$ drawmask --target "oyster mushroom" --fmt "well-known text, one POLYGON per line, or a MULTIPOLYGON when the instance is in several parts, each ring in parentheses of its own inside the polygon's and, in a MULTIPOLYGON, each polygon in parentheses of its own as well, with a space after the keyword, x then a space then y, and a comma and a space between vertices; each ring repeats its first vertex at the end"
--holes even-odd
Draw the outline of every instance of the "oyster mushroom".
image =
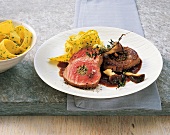
POLYGON ((123 46, 118 42, 114 42, 113 46, 114 47, 109 50, 110 51, 105 52, 105 55, 114 54, 118 52, 123 52, 123 46))
POLYGON ((144 81, 145 77, 145 74, 135 74, 130 72, 126 72, 125 75, 129 77, 129 78, 132 82, 139 83, 143 81, 144 81))
POLYGON ((120 75, 113 72, 112 71, 111 69, 105 69, 107 70, 103 71, 108 77, 109 75, 109 82, 112 84, 118 85, 118 87, 124 86, 126 81, 125 75, 124 74, 120 74, 120 75))
MULTIPOLYGON (((111 40, 111 42, 109 42, 112 45, 114 46, 110 50, 105 53, 105 55, 114 54, 116 56, 118 55, 117 52, 124 52, 124 50, 123 50, 123 46, 120 44, 120 41, 124 35, 125 36, 126 34, 122 34, 121 37, 118 39, 118 42, 115 42, 111 40)), ((127 33, 128 34, 128 33, 127 33)))
POLYGON ((113 70, 109 69, 107 69, 104 71, 102 72, 104 73, 108 76, 110 77, 111 76, 117 74, 111 71, 113 70))

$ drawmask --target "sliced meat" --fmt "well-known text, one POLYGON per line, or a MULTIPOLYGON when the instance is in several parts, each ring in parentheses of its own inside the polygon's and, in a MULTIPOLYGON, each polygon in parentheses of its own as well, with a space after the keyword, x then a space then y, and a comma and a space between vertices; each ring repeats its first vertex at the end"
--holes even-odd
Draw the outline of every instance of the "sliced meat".
POLYGON ((86 47, 88 48, 84 48, 80 50, 76 53, 70 58, 69 63, 73 63, 71 62, 74 61, 76 59, 80 58, 80 57, 85 60, 87 59, 88 61, 92 61, 100 66, 101 65, 103 60, 103 56, 98 53, 100 53, 98 49, 94 49, 90 47, 86 47))
POLYGON ((92 55, 94 52, 97 52, 97 49, 96 51, 93 49, 89 48, 85 48, 83 49, 82 49, 78 52, 73 55, 69 62, 69 64, 64 71, 63 76, 65 82, 73 86, 80 88, 85 88, 83 89, 90 88, 96 88, 98 84, 101 77, 100 69, 101 63, 102 65, 103 57, 100 55, 98 55, 91 57, 90 58, 88 54, 92 55))
POLYGON ((116 54, 112 53, 114 54, 110 54, 104 57, 103 64, 104 71, 106 69, 111 69, 115 72, 121 72, 125 70, 129 69, 134 66, 140 63, 141 60, 138 55, 136 51, 131 48, 127 47, 123 47, 123 51, 121 52, 116 52, 116 54))
POLYGON ((94 64, 92 61, 84 60, 83 60, 81 58, 74 60, 74 62, 73 63, 68 65, 63 74, 64 80, 69 84, 76 87, 83 88, 93 88, 97 87, 99 81, 101 77, 100 68, 96 65, 98 64, 94 64))

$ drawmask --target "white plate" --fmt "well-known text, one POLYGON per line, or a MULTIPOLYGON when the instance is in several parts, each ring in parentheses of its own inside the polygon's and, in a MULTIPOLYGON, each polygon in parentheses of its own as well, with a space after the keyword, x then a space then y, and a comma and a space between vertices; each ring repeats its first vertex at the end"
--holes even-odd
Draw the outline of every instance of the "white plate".
POLYGON ((130 82, 126 83, 125 87, 117 88, 119 89, 115 88, 106 87, 102 85, 100 85, 94 90, 84 90, 73 87, 69 85, 65 84, 63 78, 59 76, 59 68, 54 64, 50 64, 49 62, 49 58, 57 56, 64 54, 64 45, 69 36, 73 34, 77 34, 80 31, 86 31, 90 29, 94 29, 98 31, 99 36, 102 41, 104 41, 105 45, 107 45, 111 38, 113 41, 117 41, 120 36, 125 33, 129 32, 129 31, 121 29, 109 27, 87 27, 85 28, 81 28, 75 29, 61 33, 53 37, 48 40, 40 47, 35 56, 34 63, 35 69, 40 78, 47 84, 55 89, 68 94, 84 97, 91 98, 111 98, 123 96, 137 92, 145 88, 154 82, 158 77, 162 69, 163 63, 161 55, 157 48, 150 42, 141 36, 138 35, 132 32, 131 32, 122 38, 121 42, 123 46, 127 46, 132 48, 136 50, 139 56, 142 60, 142 66, 139 72, 137 73, 143 73, 146 75, 146 79, 142 82, 137 84, 130 82))

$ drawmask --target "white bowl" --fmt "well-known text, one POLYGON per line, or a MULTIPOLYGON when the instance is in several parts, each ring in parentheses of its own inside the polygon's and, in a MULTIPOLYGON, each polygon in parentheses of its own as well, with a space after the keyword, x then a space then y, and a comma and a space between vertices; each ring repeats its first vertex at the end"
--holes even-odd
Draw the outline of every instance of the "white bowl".
MULTIPOLYGON (((5 60, 0 60, 0 73, 1 73, 13 67, 19 63, 34 46, 36 42, 37 38, 36 34, 33 28, 27 24, 24 23, 16 20, 12 20, 12 21, 14 25, 14 26, 21 25, 25 27, 27 29, 32 33, 32 38, 31 47, 25 51, 25 52, 14 58, 5 60)), ((0 22, 6 21, 4 20, 0 20, 0 22)))

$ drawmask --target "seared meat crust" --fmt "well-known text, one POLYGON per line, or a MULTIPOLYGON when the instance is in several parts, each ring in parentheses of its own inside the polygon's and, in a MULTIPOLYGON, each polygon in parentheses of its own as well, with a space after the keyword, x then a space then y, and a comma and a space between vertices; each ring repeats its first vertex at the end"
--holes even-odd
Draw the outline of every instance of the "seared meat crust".
POLYGON ((112 69, 112 71, 117 72, 121 72, 131 68, 132 67, 140 63, 141 60, 138 55, 136 51, 131 48, 127 47, 123 47, 123 52, 118 52, 115 54, 110 54, 104 57, 103 60, 104 58, 103 62, 103 66, 104 70, 108 69, 112 69))

